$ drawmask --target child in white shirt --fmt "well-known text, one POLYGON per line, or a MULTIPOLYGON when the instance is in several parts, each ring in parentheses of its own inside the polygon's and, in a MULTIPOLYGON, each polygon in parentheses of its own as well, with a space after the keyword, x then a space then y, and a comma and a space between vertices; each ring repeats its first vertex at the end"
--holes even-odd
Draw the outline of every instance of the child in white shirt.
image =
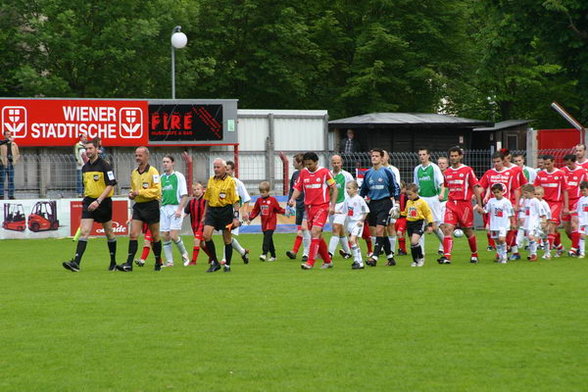
POLYGON ((543 258, 547 259, 551 258, 549 242, 547 238, 548 230, 548 222, 552 217, 551 213, 551 209, 548 203, 543 199, 544 195, 544 191, 543 187, 539 186, 535 186, 535 196, 539 201, 541 208, 542 213, 540 214, 545 216, 545 220, 541 222, 540 229, 540 240, 539 240, 542 245, 544 250, 544 254, 543 258))
POLYGON ((489 226, 488 228, 491 238, 495 240, 497 252, 497 261, 500 263, 507 263, 506 235, 514 221, 514 212, 511 201, 504 197, 504 186, 498 183, 491 186, 491 191, 494 197, 489 200, 484 208, 484 211, 489 214, 489 226))
POLYGON ((363 228, 369 209, 364 199, 358 195, 358 185, 356 181, 349 181, 346 186, 346 189, 349 196, 342 204, 341 209, 335 212, 338 214, 347 214, 347 220, 346 227, 349 237, 349 241, 351 245, 351 251, 354 258, 354 262, 352 265, 352 269, 363 269, 364 267, 360 248, 357 241, 357 238, 362 236, 363 228))

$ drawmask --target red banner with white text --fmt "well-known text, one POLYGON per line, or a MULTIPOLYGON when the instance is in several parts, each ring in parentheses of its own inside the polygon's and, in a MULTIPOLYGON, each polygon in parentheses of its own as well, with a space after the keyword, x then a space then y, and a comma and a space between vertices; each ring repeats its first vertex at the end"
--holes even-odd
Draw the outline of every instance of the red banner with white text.
POLYGON ((148 141, 148 100, 75 100, 53 99, 0 99, 0 117, 2 133, 10 131, 16 142, 20 147, 35 146, 73 146, 79 139, 80 133, 86 132, 89 139, 100 137, 104 146, 133 146, 146 145, 148 141))

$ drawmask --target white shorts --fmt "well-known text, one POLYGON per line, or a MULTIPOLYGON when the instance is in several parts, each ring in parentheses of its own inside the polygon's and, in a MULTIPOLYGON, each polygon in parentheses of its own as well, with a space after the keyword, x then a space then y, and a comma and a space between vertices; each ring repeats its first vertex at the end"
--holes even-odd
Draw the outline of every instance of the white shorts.
POLYGON ((181 230, 182 227, 183 217, 178 218, 174 215, 178 208, 178 205, 167 205, 160 207, 160 232, 168 232, 174 230, 181 230))
POLYGON ((349 236, 352 236, 361 237, 363 232, 363 224, 362 226, 358 226, 356 221, 348 221, 346 227, 347 233, 348 231, 349 236))
MULTIPOLYGON (((332 226, 334 224, 344 225, 347 217, 346 213, 342 213, 344 214, 337 214, 329 215, 329 220, 332 226)), ((343 206, 343 202, 339 203, 337 203, 335 207, 335 211, 340 211, 342 206, 343 206)))
POLYGON ((490 230, 490 234, 491 238, 496 239, 502 237, 506 237, 507 230, 508 229, 503 227, 497 230, 490 230))
POLYGON ((445 215, 446 209, 446 205, 447 201, 440 201, 440 209, 441 215, 440 215, 442 218, 440 222, 438 223, 443 223, 443 220, 445 215))
POLYGON ((442 203, 439 199, 438 196, 434 196, 430 197, 421 197, 428 205, 430 208, 432 212, 433 218, 435 223, 439 224, 439 223, 443 222, 444 216, 444 208, 442 208, 442 203))

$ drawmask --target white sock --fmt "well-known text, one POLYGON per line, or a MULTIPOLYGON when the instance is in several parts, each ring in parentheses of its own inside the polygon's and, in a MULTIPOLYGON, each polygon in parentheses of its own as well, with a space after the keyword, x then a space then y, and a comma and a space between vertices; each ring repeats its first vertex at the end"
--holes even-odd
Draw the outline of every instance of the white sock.
POLYGON ((579 250, 580 254, 584 254, 585 252, 585 239, 582 237, 579 242, 579 250))
POLYGON ((339 237, 334 235, 332 235, 329 241, 328 252, 334 255, 338 244, 339 242, 339 237))
POLYGON ((503 259, 506 257, 506 244, 497 244, 496 246, 498 255, 503 259))
POLYGON ((392 253, 396 254, 396 241, 397 237, 395 236, 388 236, 388 239, 390 243, 392 253))
POLYGON ((514 253, 518 253, 518 247, 519 246, 515 245, 511 247, 511 252, 514 253))
POLYGON ((233 237, 232 240, 231 244, 233 249, 235 249, 240 255, 244 255, 245 254, 245 250, 244 249, 237 240, 237 239, 233 237))
POLYGON ((536 255, 537 251, 537 242, 535 241, 530 241, 529 244, 529 253, 532 255, 536 255))
POLYGON ((351 251, 353 252, 354 260, 357 263, 361 265, 363 264, 361 252, 360 246, 355 245, 353 247, 352 245, 351 251))
POLYGON ((183 255, 187 254, 187 251, 183 242, 182 238, 180 237, 177 242, 174 242, 177 247, 179 250, 181 255, 183 255))
POLYGON ((339 241, 344 252, 348 254, 351 254, 351 250, 350 249, 348 240, 346 236, 341 236, 340 238, 339 236, 339 241))
MULTIPOLYGON (((438 227, 437 226, 437 230, 434 231, 435 235, 436 235, 440 242, 441 246, 442 247, 444 236, 443 231, 438 227)), ((423 235, 422 237, 424 237, 423 235)))
POLYGON ((302 231, 303 241, 303 254, 304 256, 308 256, 311 242, 311 235, 309 230, 304 230, 302 231))
POLYGON ((517 247, 522 247, 524 244, 524 238, 525 240, 524 231, 522 230, 518 230, 517 233, 516 239, 516 243, 517 247))
POLYGON ((173 256, 172 241, 163 241, 162 244, 163 251, 167 262, 169 263, 173 263, 173 256))

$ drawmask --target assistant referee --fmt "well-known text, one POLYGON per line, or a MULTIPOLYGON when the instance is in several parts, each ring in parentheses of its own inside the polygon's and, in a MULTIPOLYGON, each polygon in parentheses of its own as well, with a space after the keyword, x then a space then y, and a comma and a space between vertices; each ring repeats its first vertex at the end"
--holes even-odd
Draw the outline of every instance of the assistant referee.
POLYGON ((153 167, 149 165, 149 150, 145 147, 138 147, 135 152, 135 159, 139 167, 131 172, 131 190, 128 195, 129 199, 136 201, 133 207, 128 256, 126 263, 116 266, 119 271, 129 272, 132 271, 134 258, 138 248, 138 238, 142 231, 143 223, 147 224, 152 234, 152 247, 155 258, 155 263, 154 270, 159 271, 162 265, 161 257, 162 245, 160 239, 160 230, 159 226, 160 218, 160 213, 159 200, 161 199, 162 189, 159 172, 153 167))
POLYGON ((213 163, 214 176, 210 177, 204 196, 206 203, 205 211, 203 215, 203 221, 204 225, 203 236, 207 247, 212 255, 211 267, 206 272, 213 272, 218 271, 221 267, 217 259, 215 247, 212 237, 214 230, 222 230, 225 247, 225 253, 226 263, 224 266, 224 272, 230 272, 230 267, 232 255, 232 243, 231 228, 239 225, 239 197, 237 193, 235 180, 226 171, 226 162, 218 157, 213 163))
POLYGON ((112 196, 114 192, 114 187, 117 183, 114 173, 110 164, 103 159, 99 157, 97 148, 98 146, 97 141, 93 140, 85 143, 86 154, 89 160, 82 168, 82 172, 85 196, 83 200, 81 221, 80 226, 81 234, 77 243, 75 256, 72 260, 62 263, 63 267, 73 272, 79 272, 81 260, 86 248, 88 240, 94 221, 102 224, 106 236, 108 240, 108 246, 110 257, 110 263, 109 270, 113 272, 116 268, 116 239, 112 227, 112 196))

